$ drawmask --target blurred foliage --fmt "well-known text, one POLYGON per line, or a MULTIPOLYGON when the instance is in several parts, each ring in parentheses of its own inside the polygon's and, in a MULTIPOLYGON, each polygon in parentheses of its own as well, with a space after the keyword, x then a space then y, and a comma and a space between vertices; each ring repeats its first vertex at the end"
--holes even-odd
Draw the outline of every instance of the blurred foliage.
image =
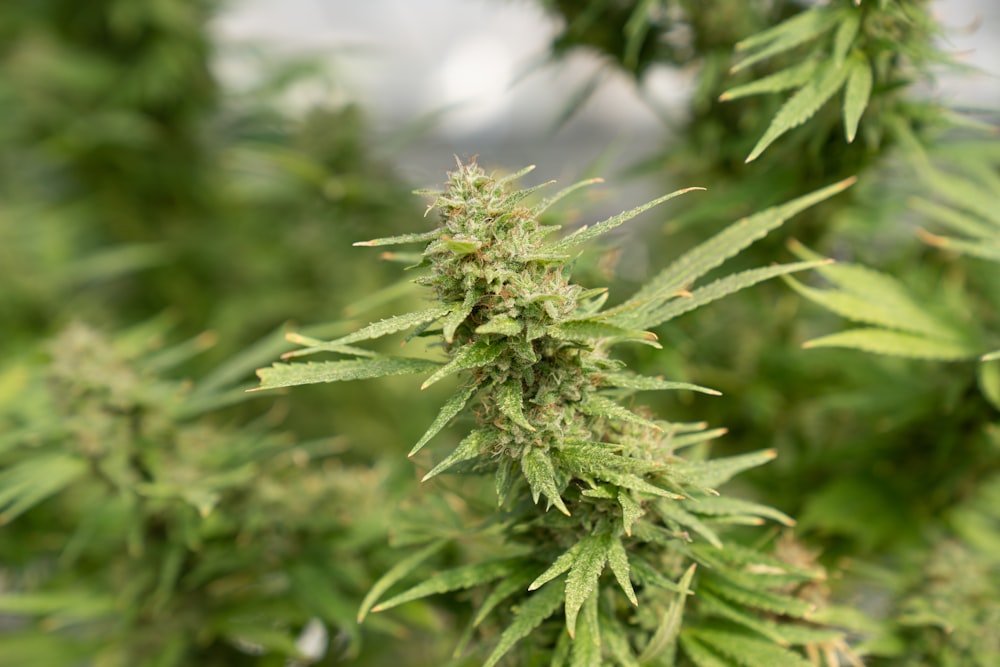
MULTIPOLYGON (((347 442, 337 438, 301 442, 264 420, 247 428, 200 417, 218 398, 164 375, 170 366, 203 346, 199 342, 148 350, 160 324, 153 322, 110 340, 84 325, 71 325, 49 344, 47 356, 6 365, 0 375, 3 390, 0 457, 0 562, 4 563, 0 608, 6 630, 0 633, 0 653, 4 665, 186 665, 285 664, 279 655, 314 661, 329 648, 332 656, 358 655, 362 640, 354 616, 364 590, 385 565, 385 537, 394 495, 400 488, 392 459, 372 467, 348 466, 339 460, 347 442), (311 623, 318 638, 311 648, 300 635, 311 623)), ((381 633, 401 631, 391 621, 368 628, 381 633)))

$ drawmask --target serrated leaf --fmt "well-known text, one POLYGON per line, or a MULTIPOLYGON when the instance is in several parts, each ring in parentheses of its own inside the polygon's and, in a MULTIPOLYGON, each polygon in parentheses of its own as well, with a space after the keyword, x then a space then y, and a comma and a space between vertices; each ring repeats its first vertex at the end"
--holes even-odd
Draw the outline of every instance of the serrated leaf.
POLYGON ((9 523, 39 503, 61 491, 87 472, 88 466, 84 460, 73 456, 62 454, 40 454, 10 466, 0 474, 0 526, 9 523))
POLYGON ((609 470, 605 470, 598 474, 601 479, 614 484, 620 487, 670 499, 678 500, 684 497, 654 485, 640 477, 634 474, 628 473, 621 473, 609 470))
POLYGON ((543 200, 533 208, 533 214, 536 218, 553 205, 576 190, 595 184, 604 182, 602 178, 592 178, 575 183, 561 190, 551 197, 547 198, 543 200))
POLYGON ((806 61, 743 85, 736 86, 720 94, 719 101, 729 101, 754 95, 779 92, 793 88, 798 88, 810 80, 816 71, 817 64, 815 60, 806 60, 806 61))
POLYGON ((503 601, 515 593, 525 590, 530 580, 530 575, 522 569, 498 582, 490 592, 478 609, 472 623, 472 627, 478 627, 489 614, 494 609, 503 601))
POLYGON ((407 455, 411 457, 417 453, 456 416, 462 411, 469 400, 478 390, 479 384, 472 383, 467 386, 459 389, 442 407, 439 413, 423 435, 407 455))
POLYGON ((438 305, 424 310, 395 316, 372 323, 355 332, 321 345, 334 348, 366 340, 376 339, 396 332, 403 331, 428 322, 432 322, 447 315, 454 306, 438 305))
POLYGON ((672 298, 700 277, 778 227, 794 215, 831 196, 844 190, 855 182, 855 178, 849 178, 783 204, 739 220, 711 238, 687 252, 672 263, 644 286, 632 297, 620 305, 605 311, 602 315, 606 320, 625 327, 642 328, 643 316, 646 310, 672 298))
POLYGON ((523 390, 520 378, 515 377, 500 385, 496 392, 497 405, 505 416, 519 426, 529 431, 536 431, 535 427, 530 423, 523 411, 523 390))
POLYGON ((722 543, 717 534, 696 516, 688 512, 676 502, 660 502, 653 507, 665 522, 672 522, 682 527, 690 528, 703 537, 711 544, 717 548, 722 548, 722 543))
POLYGON ((622 510, 622 515, 623 529, 626 535, 632 536, 632 526, 643 516, 644 512, 641 505, 636 501, 626 489, 618 489, 617 495, 617 499, 622 510))
POLYGON ((508 316, 501 316, 488 321, 475 329, 475 333, 480 334, 498 334, 508 336, 513 336, 521 332, 523 328, 523 323, 508 316))
POLYGON ((640 416, 606 397, 592 394, 585 402, 580 405, 581 412, 589 415, 602 417, 616 421, 629 422, 660 431, 662 427, 650 420, 640 416))
POLYGON ((715 488, 722 485, 740 472, 768 463, 776 458, 777 452, 773 449, 768 449, 742 455, 712 459, 710 461, 690 463, 684 470, 684 474, 691 484, 695 484, 707 488, 715 488))
POLYGON ((733 663, 724 661, 720 655, 712 651, 694 637, 687 633, 680 633, 679 639, 684 652, 696 667, 733 667, 733 663))
POLYGON ((795 128, 807 121, 843 86, 847 75, 847 68, 843 67, 838 68, 831 65, 822 70, 787 100, 774 117, 766 131, 745 160, 748 163, 754 160, 777 139, 790 130, 795 128))
POLYGON ((537 504, 541 493, 548 498, 549 503, 556 506, 564 514, 569 517, 570 513, 563 502, 556 484, 554 468, 547 452, 541 448, 532 446, 526 448, 521 458, 521 468, 531 490, 533 501, 537 504))
POLYGON ((732 73, 740 71, 756 63, 796 47, 824 33, 835 25, 837 17, 835 13, 818 9, 813 9, 796 15, 775 26, 756 34, 737 43, 735 48, 737 52, 746 52, 760 48, 754 53, 746 56, 731 68, 732 73))
POLYGON ((505 347, 499 344, 491 344, 487 338, 481 338, 460 348, 454 355, 451 360, 436 370, 421 386, 422 391, 447 376, 466 370, 482 367, 495 361, 505 347))
POLYGON ((810 340, 803 344, 804 348, 837 347, 855 349, 874 353, 917 358, 942 360, 946 361, 975 358, 978 351, 963 343, 950 340, 935 339, 903 332, 869 328, 860 328, 833 334, 810 340))
POLYGON ((706 515, 714 516, 737 515, 758 516, 773 519, 787 526, 795 526, 795 521, 791 517, 774 508, 754 502, 736 498, 711 496, 703 498, 690 499, 685 502, 685 506, 691 511, 706 515))
POLYGON ((528 587, 529 591, 536 590, 569 570, 575 561, 583 544, 583 541, 578 541, 566 551, 557 558, 544 572, 534 579, 528 587))
POLYGON ((658 377, 642 376, 629 373, 610 373, 601 376, 602 385, 607 386, 626 389, 632 389, 641 391, 648 390, 689 390, 716 396, 723 394, 713 389, 685 382, 668 381, 658 377))
POLYGON ((846 59, 853 46, 861 25, 861 12, 856 10, 846 10, 841 13, 840 22, 834 35, 833 46, 833 61, 836 67, 840 67, 844 65, 846 59))
POLYGON ((518 642, 554 613, 559 607, 563 600, 563 586, 549 586, 541 589, 528 598, 515 613, 514 620, 503 632, 497 645, 484 664, 484 667, 494 667, 505 654, 518 642))
POLYGON ((582 227, 566 237, 544 248, 545 252, 552 253, 562 253, 603 234, 617 227, 640 214, 662 203, 693 190, 704 190, 704 188, 693 187, 676 191, 658 198, 652 201, 607 219, 592 226, 586 226, 582 227))
POLYGON ((456 307, 444 317, 441 323, 442 327, 442 334, 446 342, 450 344, 453 342, 454 336, 457 329, 471 313, 478 300, 478 294, 474 291, 469 291, 466 296, 461 306, 456 307))
POLYGON ((766 590, 746 588, 726 580, 723 576, 709 577, 704 581, 702 587, 713 591, 721 597, 744 606, 769 612, 775 615, 803 618, 814 606, 803 600, 789 596, 770 592, 766 590))
POLYGON ((602 646, 615 664, 621 667, 642 667, 635 657, 632 647, 629 641, 627 632, 614 618, 610 619, 606 616, 602 616, 601 636, 602 646))
MULTIPOLYGON (((608 447, 609 443, 569 440, 556 454, 557 459, 568 471, 577 476, 594 475, 601 477, 604 472, 613 471, 636 472, 640 473, 647 472, 661 468, 662 464, 658 462, 625 457, 608 447)), ((620 446, 614 446, 615 450, 620 446)))
POLYGON ((259 369, 257 374, 261 381, 261 386, 247 391, 258 391, 284 387, 340 381, 349 381, 395 375, 419 373, 441 367, 440 363, 424 359, 393 357, 380 357, 370 359, 301 363, 290 364, 276 363, 269 368, 259 369))
POLYGON ((448 540, 436 540, 415 553, 400 561, 375 582, 361 603, 357 617, 358 623, 362 622, 382 594, 413 571, 423 562, 439 551, 447 544, 448 540))
POLYGON ((515 479, 513 475, 515 462, 510 456, 505 456, 498 462, 495 479, 495 487, 498 507, 502 507, 506 502, 508 496, 514 484, 515 479))
POLYGON ((818 267, 827 262, 801 262, 747 270, 717 280, 693 291, 690 295, 668 302, 646 314, 643 319, 644 326, 651 327, 657 326, 718 299, 777 276, 818 267))
MULTIPOLYGON (((811 288, 790 277, 785 277, 785 282, 801 295, 829 310, 853 321, 878 325, 915 334, 922 334, 937 337, 956 338, 956 333, 947 326, 929 314, 905 293, 901 285, 883 274, 880 281, 871 280, 865 292, 811 288)), ((836 274, 824 273, 828 276, 836 274)))
POLYGON ((558 340, 589 341, 607 339, 638 342, 649 345, 658 349, 662 347, 658 342, 655 333, 641 330, 628 329, 597 320, 577 320, 565 322, 548 327, 547 332, 551 337, 558 340))
POLYGON ((375 246, 379 246, 431 241, 439 237, 443 230, 439 228, 428 232, 407 234, 391 237, 387 237, 354 243, 353 246, 364 246, 368 247, 375 246))
POLYGON ((601 632, 598 611, 598 596, 592 590, 582 605, 582 612, 579 627, 579 632, 575 637, 571 631, 570 636, 574 638, 572 645, 570 667, 601 667, 602 663, 601 632))
POLYGON ((580 609, 596 588, 598 579, 604 568, 607 558, 607 550, 602 536, 596 535, 589 535, 580 540, 574 559, 566 579, 565 592, 565 603, 566 625, 569 635, 575 638, 576 632, 576 622, 580 609))
POLYGON ((872 70, 868 62, 863 57, 850 63, 848 76, 845 89, 843 115, 846 141, 850 144, 854 139, 863 113, 868 104, 872 88, 873 80, 872 70))
POLYGON ((457 464, 474 458, 480 454, 480 447, 486 438, 483 430, 475 430, 463 439, 456 447, 451 454, 428 472, 420 481, 424 482, 430 479, 451 467, 457 464))
POLYGON ((664 615, 663 619, 639 657, 641 663, 646 664, 665 655, 672 659, 665 660, 666 664, 672 664, 676 641, 681 628, 681 623, 686 599, 690 592, 691 583, 697 566, 693 563, 687 569, 677 585, 680 591, 671 603, 664 615))
POLYGON ((523 561, 510 559, 464 566, 435 573, 431 578, 375 606, 372 611, 377 612, 383 611, 411 601, 432 595, 470 588, 516 573, 523 565, 523 561))
POLYGON ((728 601, 714 595, 704 585, 699 588, 698 597, 701 609, 707 615, 720 617, 733 622, 760 635, 781 646, 788 646, 789 642, 778 631, 775 623, 766 621, 744 609, 734 605, 728 601))
POLYGON ((810 662, 793 652, 764 639, 729 630, 702 627, 686 629, 682 636, 689 635, 705 646, 745 667, 813 667, 810 662))
POLYGON ((934 246, 970 256, 995 262, 1000 262, 1000 233, 997 241, 981 240, 972 241, 948 237, 923 232, 919 235, 924 242, 934 246))
POLYGON ((919 197, 914 197, 909 201, 913 208, 955 231, 981 239, 992 239, 998 234, 988 223, 954 208, 936 203, 919 197))
POLYGON ((633 605, 638 606, 638 602, 630 578, 630 567, 628 557, 620 538, 610 535, 605 535, 604 539, 608 564, 622 590, 633 605))

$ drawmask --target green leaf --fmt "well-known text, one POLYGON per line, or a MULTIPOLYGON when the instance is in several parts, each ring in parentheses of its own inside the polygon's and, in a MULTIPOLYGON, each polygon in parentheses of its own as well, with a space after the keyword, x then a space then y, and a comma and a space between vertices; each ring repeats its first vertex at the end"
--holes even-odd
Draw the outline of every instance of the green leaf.
POLYGON ((626 457, 609 449, 608 443, 592 443, 588 441, 576 441, 570 440, 565 442, 565 446, 558 450, 556 454, 559 462, 569 471, 577 476, 596 475, 600 477, 602 473, 610 471, 647 472, 662 468, 662 464, 657 461, 651 461, 626 457))
POLYGON ((286 354, 283 358, 302 355, 318 351, 337 350, 343 346, 360 341, 376 339, 384 336, 411 328, 443 317, 453 310, 453 306, 439 305, 420 311, 396 316, 372 323, 350 334, 334 340, 316 345, 305 350, 299 350, 286 354))
POLYGON ((804 348, 837 347, 855 349, 874 353, 917 358, 942 360, 947 361, 974 358, 979 352, 968 345, 951 340, 936 339, 902 332, 870 328, 862 328, 850 330, 813 339, 803 344, 804 348))
POLYGON ((638 606, 638 602, 630 578, 630 567, 628 557, 620 538, 608 534, 604 536, 605 546, 608 563, 619 585, 626 596, 633 605, 638 606))
POLYGON ((554 613, 559 607, 563 600, 563 586, 549 586, 541 589, 529 597, 527 601, 516 610, 514 620, 503 632, 497 645, 482 667, 494 667, 505 654, 518 642, 554 613))
POLYGON ((995 262, 1000 262, 1000 233, 996 241, 984 240, 971 241, 936 235, 923 231, 920 234, 921 240, 936 247, 945 249, 970 256, 995 262))
POLYGON ((760 466, 773 460, 777 455, 777 451, 773 449, 768 449, 742 455, 718 458, 703 462, 690 463, 684 470, 684 475, 688 478, 689 482, 707 488, 715 488, 730 480, 735 475, 745 470, 760 466))
POLYGON ((699 588, 698 595, 700 609, 707 615, 720 617, 733 622, 760 635, 781 646, 788 646, 789 642, 781 635, 775 623, 766 621, 750 612, 716 596, 703 585, 699 588))
POLYGON ((449 362, 442 366, 421 385, 422 391, 443 378, 458 372, 484 366, 493 362, 506 349, 500 344, 491 344, 488 338, 481 338, 460 348, 449 362))
MULTIPOLYGON (((574 638, 572 645, 570 666, 575 667, 602 667, 601 632, 598 610, 598 596, 592 590, 583 604, 581 621, 579 625, 579 632, 574 638)), ((573 636, 572 631, 569 636, 573 636)))
POLYGON ((682 636, 688 636, 714 651, 745 667, 813 667, 810 662, 793 652, 764 639, 744 634, 729 629, 699 628, 686 629, 682 636))
POLYGON ((519 426, 529 431, 536 431, 535 427, 529 422, 523 411, 523 390, 520 378, 515 377, 500 385, 496 393, 497 405, 505 416, 519 426))
POLYGON ((612 420, 632 423, 659 431, 663 429, 658 424, 631 411, 608 398, 598 395, 593 395, 580 405, 580 410, 585 414, 602 417, 612 420))
POLYGON ((442 334, 445 340, 448 344, 452 343, 457 329, 471 313, 479 298, 478 292, 473 291, 468 291, 462 305, 456 308, 446 315, 442 321, 442 334))
MULTIPOLYGON (((807 287, 791 277, 784 278, 785 282, 803 296, 848 319, 916 333, 923 333, 938 337, 955 338, 959 335, 952 327, 929 314, 908 292, 901 282, 890 276, 858 265, 848 264, 831 264, 817 268, 817 272, 834 284, 840 290, 823 290, 807 287)), ((801 244, 793 244, 793 251, 801 255, 815 255, 801 244)))
POLYGON ((703 287, 694 290, 690 295, 668 302, 657 308, 652 309, 643 319, 644 326, 651 327, 657 326, 687 312, 773 277, 817 267, 829 262, 803 262, 772 266, 748 270, 719 279, 703 287))
POLYGON ((464 566, 435 573, 431 578, 375 606, 372 611, 380 612, 411 601, 437 594, 466 589, 505 577, 508 577, 517 572, 519 567, 523 567, 523 561, 508 559, 464 566))
POLYGON ((614 484, 620 487, 670 499, 678 500, 684 497, 656 486, 636 475, 628 473, 621 473, 608 470, 605 470, 598 474, 601 479, 614 484))
POLYGON ((722 396, 721 392, 701 386, 684 382, 667 381, 659 377, 642 376, 629 373, 610 373, 601 376, 602 385, 619 388, 639 390, 689 390, 716 396, 722 396))
POLYGON ((711 544, 717 548, 722 548, 722 543, 716 533, 697 517, 683 509, 676 501, 655 503, 654 509, 668 524, 675 523, 679 526, 690 528, 703 537, 711 544))
POLYGON ((534 579, 528 587, 529 591, 536 590, 555 578, 568 571, 575 561, 583 545, 583 541, 578 541, 566 551, 557 558, 544 572, 534 579))
POLYGON ((602 178, 592 178, 575 183, 561 190, 551 197, 545 199, 535 206, 532 211, 534 216, 538 217, 545 211, 560 200, 578 189, 603 182, 602 178))
POLYGON ((846 140, 850 144, 855 138, 861 117, 868 103, 872 88, 873 80, 872 70, 868 62, 863 57, 851 63, 845 90, 843 116, 846 140))
POLYGON ((654 333, 642 330, 628 329, 597 320, 573 320, 550 326, 546 331, 551 337, 560 340, 582 341, 586 342, 605 339, 616 341, 632 341, 647 344, 658 349, 662 347, 657 341, 657 337, 654 333))
POLYGON ((533 501, 537 504, 541 493, 546 495, 550 504, 554 505, 564 514, 569 517, 570 513, 563 502, 556 484, 555 473, 548 452, 539 447, 529 446, 525 450, 521 458, 521 468, 531 490, 533 501))
POLYGON ((686 501, 685 506, 692 511, 701 514, 715 516, 740 515, 766 517, 777 521, 787 526, 794 526, 795 522, 791 517, 774 508, 750 501, 734 498, 711 496, 703 498, 693 498, 686 501))
POLYGON ((88 466, 84 460, 66 454, 40 454, 11 466, 0 473, 0 526, 9 523, 22 514, 51 496, 59 493, 87 472, 88 466))
POLYGON ((508 316, 501 316, 496 318, 492 319, 476 328, 474 333, 481 334, 498 334, 506 336, 514 336, 521 332, 523 328, 523 324, 519 321, 508 316))
POLYGON ((811 59, 746 84, 733 87, 720 95, 719 101, 728 101, 759 94, 771 93, 800 87, 811 79, 816 71, 817 65, 816 61, 811 59))
POLYGON ((566 578, 565 595, 565 603, 566 625, 569 635, 575 638, 577 617, 583 604, 596 588, 598 579, 604 568, 607 558, 607 549, 602 536, 598 535, 589 535, 581 539, 572 565, 566 578))
POLYGON ((360 606, 357 618, 358 623, 362 622, 382 594, 413 571, 423 562, 439 551, 447 544, 449 540, 438 540, 429 544, 420 550, 397 563, 376 582, 365 596, 360 606))
POLYGON ((487 439, 485 432, 481 430, 475 430, 463 439, 448 457, 443 460, 426 474, 420 481, 424 482, 443 472, 449 468, 457 464, 477 457, 480 453, 480 447, 487 439))
POLYGON ((778 206, 773 207, 732 224, 721 232, 682 255, 643 287, 632 297, 620 305, 606 311, 601 315, 609 321, 625 327, 642 328, 645 311, 675 297, 698 278, 766 235, 796 214, 852 185, 856 179, 849 178, 778 206))
POLYGON ((663 619, 639 657, 641 663, 646 664, 662 656, 667 656, 666 664, 672 664, 672 660, 675 650, 675 643, 681 628, 681 624, 686 598, 691 592, 691 584, 697 565, 691 564, 677 584, 680 591, 673 600, 664 614, 663 619))
POLYGON ((395 357, 379 357, 371 359, 286 364, 276 363, 269 368, 260 369, 256 372, 261 381, 261 386, 247 391, 259 391, 283 387, 339 381, 347 381, 395 375, 419 373, 441 367, 440 363, 422 359, 395 357))
POLYGON ((825 68, 821 68, 817 75, 788 99, 772 120, 770 125, 744 162, 748 163, 756 159, 765 149, 786 132, 804 123, 816 113, 844 84, 848 70, 844 67, 838 68, 828 64, 825 68))
POLYGON ((738 585, 727 580, 722 576, 708 577, 703 583, 702 587, 713 591, 718 595, 726 599, 747 607, 751 607, 780 616, 787 616, 795 618, 803 618, 814 606, 803 600, 789 596, 770 592, 762 589, 753 589, 738 585))
POLYGON ((525 590, 530 580, 530 575, 522 568, 497 583, 480 606, 472 622, 473 627, 478 627, 494 608, 513 594, 525 590))
POLYGON ((796 15, 775 26, 756 34, 737 43, 735 48, 737 52, 747 52, 760 48, 756 53, 746 56, 730 69, 733 74, 756 63, 796 47, 820 35, 833 27, 836 23, 838 18, 836 13, 819 9, 813 9, 796 15))
POLYGON ((840 16, 840 22, 835 33, 833 43, 833 61, 836 67, 842 67, 853 46, 861 25, 861 11, 847 8, 840 16))
POLYGON ((632 527, 644 513, 642 506, 633 498, 627 489, 619 488, 617 494, 617 499, 622 510, 622 515, 623 529, 627 536, 632 536, 632 527))
POLYGON ((438 228, 431 231, 420 233, 414 233, 382 238, 366 241, 353 243, 354 246, 380 246, 401 244, 419 242, 428 242, 437 239, 442 233, 444 229, 438 228))
POLYGON ((617 227, 640 214, 662 203, 691 191, 705 189, 698 187, 692 187, 676 191, 658 198, 640 206, 607 219, 592 226, 583 226, 565 238, 546 247, 544 251, 550 253, 562 253, 603 234, 617 227))
POLYGON ((458 414, 462 411, 469 400, 478 391, 479 385, 474 382, 458 390, 442 407, 437 416, 420 439, 407 455, 411 457, 417 453, 458 414))

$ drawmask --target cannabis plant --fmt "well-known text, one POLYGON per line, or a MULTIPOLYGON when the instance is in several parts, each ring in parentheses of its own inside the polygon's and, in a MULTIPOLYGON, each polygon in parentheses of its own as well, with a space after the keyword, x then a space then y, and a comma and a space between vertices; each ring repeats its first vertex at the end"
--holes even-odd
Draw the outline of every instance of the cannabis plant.
POLYGON ((498 505, 468 529, 493 540, 487 556, 440 572, 387 598, 386 593, 444 545, 439 538, 404 560, 370 591, 359 617, 433 594, 475 588, 473 627, 494 638, 484 664, 496 665, 521 641, 529 638, 514 664, 672 664, 676 640, 694 664, 806 665, 790 646, 834 645, 841 635, 806 623, 814 607, 795 593, 817 576, 817 570, 721 538, 729 524, 757 524, 766 518, 790 526, 793 520, 773 508, 720 494, 715 490, 737 473, 775 458, 773 449, 706 461, 705 444, 725 432, 702 423, 661 420, 633 402, 634 393, 651 390, 718 392, 696 385, 636 374, 611 355, 619 344, 662 345, 651 329, 693 309, 765 279, 819 265, 811 261, 748 270, 696 287, 695 281, 799 211, 847 187, 845 181, 741 221, 681 256, 629 299, 607 308, 608 290, 575 285, 569 272, 581 246, 645 211, 689 190, 682 190, 561 237, 553 237, 559 226, 542 224, 545 210, 585 181, 531 206, 525 202, 543 185, 518 191, 510 184, 530 169, 497 179, 476 165, 459 163, 443 192, 431 193, 441 221, 433 230, 355 244, 374 247, 423 242, 413 268, 425 271, 417 280, 437 297, 427 308, 373 323, 353 333, 328 342, 297 335, 290 338, 305 348, 286 354, 290 359, 327 351, 346 358, 332 361, 280 364, 258 371, 262 389, 427 372, 422 389, 456 375, 459 385, 409 454, 415 457, 454 417, 471 412, 475 424, 451 452, 429 467, 425 481, 445 473, 491 477, 498 505), (412 329, 405 341, 429 336, 439 341, 446 360, 380 354, 355 344, 412 329))
MULTIPOLYGON (((156 667, 312 664, 325 655, 341 660, 359 653, 361 638, 353 613, 380 562, 386 564, 384 499, 393 496, 393 465, 351 466, 341 462, 346 444, 342 438, 302 441, 259 424, 233 426, 211 418, 212 410, 233 398, 229 387, 201 391, 168 376, 169 368, 205 347, 206 337, 178 346, 153 349, 150 343, 162 334, 162 323, 153 323, 110 338, 78 323, 53 339, 41 361, 7 363, 0 371, 0 604, 0 665, 47 666, 92 665, 156 667)), ((388 618, 370 628, 378 634, 398 630, 388 618)))

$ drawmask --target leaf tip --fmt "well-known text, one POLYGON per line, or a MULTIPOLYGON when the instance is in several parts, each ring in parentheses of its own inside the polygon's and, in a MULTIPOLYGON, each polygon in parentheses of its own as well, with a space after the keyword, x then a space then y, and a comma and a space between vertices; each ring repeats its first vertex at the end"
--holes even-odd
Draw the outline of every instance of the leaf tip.
POLYGON ((369 240, 367 241, 362 241, 353 243, 352 246, 356 247, 360 247, 364 246, 369 247, 376 245, 374 240, 369 240))

